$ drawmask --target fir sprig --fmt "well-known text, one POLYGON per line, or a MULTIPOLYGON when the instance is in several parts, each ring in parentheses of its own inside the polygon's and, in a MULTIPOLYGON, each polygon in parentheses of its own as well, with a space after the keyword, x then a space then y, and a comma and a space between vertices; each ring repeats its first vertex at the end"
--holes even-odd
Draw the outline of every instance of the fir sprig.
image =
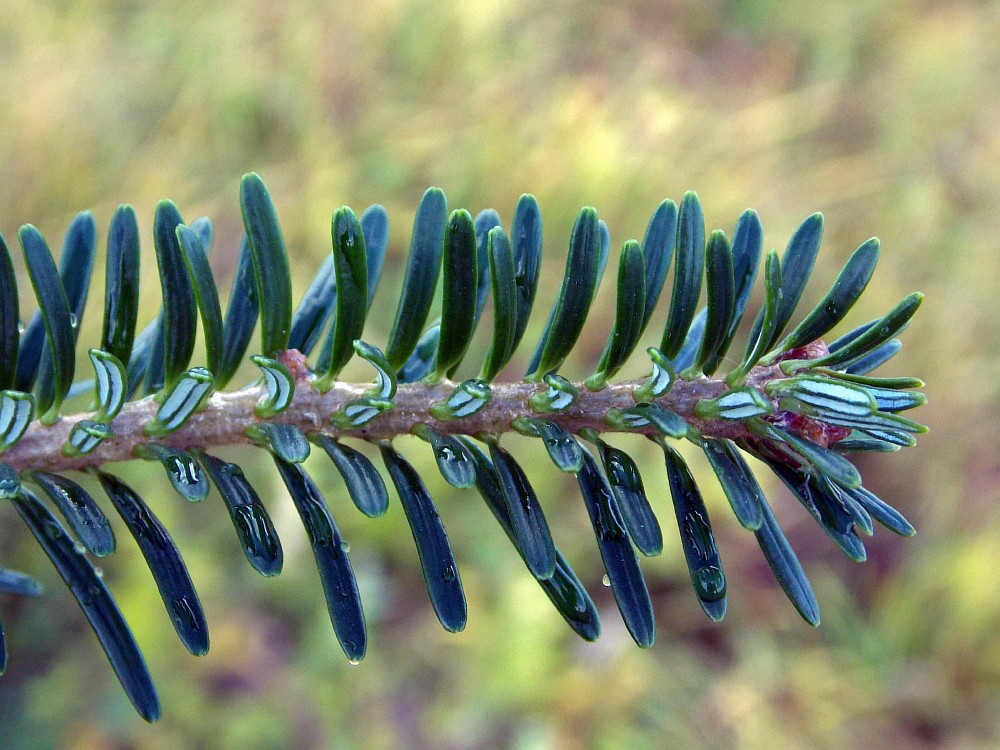
MULTIPOLYGON (((851 454, 899 450, 927 429, 899 414, 925 403, 916 378, 879 378, 868 374, 899 351, 897 336, 920 305, 921 295, 910 295, 889 313, 826 344, 821 340, 854 306, 872 277, 880 248, 869 239, 851 257, 828 294, 786 335, 818 254, 823 223, 818 213, 803 221, 781 258, 772 250, 764 263, 765 298, 741 357, 726 356, 744 318, 760 262, 763 228, 753 210, 740 216, 731 242, 720 229, 707 234, 697 194, 658 205, 642 242, 625 241, 618 266, 616 318, 600 360, 586 383, 573 383, 558 374, 583 329, 609 254, 609 232, 593 208, 583 208, 572 232, 562 285, 524 379, 499 380, 527 329, 540 273, 542 218, 534 197, 521 196, 508 235, 496 211, 450 213, 442 190, 428 189, 417 210, 403 289, 384 351, 363 336, 388 239, 389 221, 381 205, 356 215, 345 205, 331 220, 332 249, 293 313, 288 258, 275 206, 260 176, 249 174, 241 182, 240 203, 245 229, 225 317, 210 264, 211 222, 202 217, 187 225, 171 201, 156 206, 153 241, 162 294, 157 319, 138 334, 140 238, 131 207, 119 207, 109 229, 103 327, 99 344, 88 350, 94 379, 75 373, 77 338, 97 242, 91 215, 81 213, 71 225, 57 265, 39 231, 28 224, 18 232, 38 310, 25 327, 18 326, 18 287, 7 246, 0 237, 0 498, 9 499, 82 607, 138 714, 152 722, 161 711, 147 668, 117 605, 90 558, 112 554, 118 544, 103 507, 115 508, 146 558, 178 636, 194 655, 209 650, 209 630, 193 582, 166 529, 136 492, 102 467, 135 457, 163 465, 171 484, 189 501, 204 501, 212 482, 224 502, 248 562, 265 577, 281 573, 283 549, 263 503, 238 466, 211 455, 215 447, 246 442, 270 452, 312 543, 334 629, 347 658, 358 662, 368 648, 363 608, 346 544, 317 486, 302 464, 314 444, 330 457, 358 510, 374 519, 384 514, 390 497, 382 473, 351 441, 376 447, 406 513, 432 605, 446 630, 463 630, 468 615, 460 574, 444 524, 421 476, 399 450, 396 439, 413 434, 428 443, 442 475, 453 487, 477 490, 534 577, 572 629, 589 641, 601 633, 596 607, 562 554, 527 471, 501 441, 512 430, 540 440, 557 468, 577 476, 615 599, 637 645, 651 646, 655 636, 654 612, 636 553, 658 555, 665 539, 634 460, 605 439, 610 432, 640 432, 661 445, 684 557, 700 607, 715 621, 726 613, 728 584, 702 493, 675 443, 686 440, 703 449, 740 524, 753 532, 780 585, 807 623, 819 624, 819 608, 803 569, 785 538, 743 454, 767 463, 847 556, 861 561, 875 521, 904 536, 916 533, 900 513, 863 488, 851 454), (611 382, 640 342, 674 260, 673 289, 659 348, 651 347, 648 379, 611 382), (490 295, 494 330, 483 363, 471 363, 478 376, 457 383, 450 378, 469 360, 469 344, 490 295), (374 383, 344 383, 339 373, 355 354, 375 368, 374 383), (96 475, 110 502, 99 503, 68 475, 81 470, 96 475), (260 369, 261 378, 236 390, 225 388, 246 357, 260 369), (61 415, 68 395, 93 392, 91 412, 61 415), (199 318, 207 351, 206 366, 191 366, 199 318), (441 319, 427 326, 439 278, 443 286, 441 319), (26 484, 33 484, 60 511, 62 524, 26 484), (713 375, 725 361, 736 363, 723 377, 713 375), (259 317, 260 345, 249 347, 259 317), (321 354, 309 357, 322 336, 321 354)), ((0 591, 34 596, 40 587, 25 575, 0 569, 0 591)))

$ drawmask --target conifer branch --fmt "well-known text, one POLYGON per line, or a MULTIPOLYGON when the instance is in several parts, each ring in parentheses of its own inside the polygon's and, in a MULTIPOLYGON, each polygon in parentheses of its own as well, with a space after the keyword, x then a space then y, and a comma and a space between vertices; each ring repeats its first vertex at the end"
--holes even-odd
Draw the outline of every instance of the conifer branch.
MULTIPOLYGON (((740 525, 753 533, 779 583, 806 622, 819 625, 819 607, 805 573, 783 534, 744 455, 756 457, 775 473, 847 557, 861 561, 875 521, 901 536, 916 533, 902 514, 865 489, 851 455, 907 448, 928 428, 900 414, 926 403, 917 378, 882 378, 869 374, 894 356, 923 295, 912 293, 886 314, 825 343, 825 339, 857 302, 871 279, 880 249, 874 238, 859 246, 826 296, 786 335, 818 254, 824 219, 816 213, 801 223, 781 257, 772 249, 763 260, 764 299, 740 358, 727 356, 746 313, 763 252, 763 229, 755 211, 743 213, 730 240, 721 229, 707 234, 697 194, 659 204, 641 241, 625 241, 618 262, 616 317, 595 371, 580 384, 558 374, 582 332, 610 253, 610 233, 593 207, 582 208, 572 233, 560 292, 522 379, 501 379, 528 328, 541 268, 542 221, 535 198, 521 196, 508 235, 495 211, 448 211, 443 190, 428 189, 416 212, 404 285, 384 351, 364 338, 364 327, 385 256, 390 224, 382 206, 336 209, 331 220, 331 252, 294 310, 288 258, 277 213, 261 177, 251 173, 241 180, 240 207, 245 227, 225 315, 211 268, 212 224, 206 217, 186 225, 176 205, 164 200, 155 209, 153 241, 161 292, 159 316, 138 332, 140 242, 134 211, 122 205, 110 223, 102 337, 88 352, 94 380, 76 371, 76 347, 97 245, 95 221, 86 211, 73 219, 57 263, 40 232, 28 224, 18 233, 38 310, 23 328, 18 325, 19 289, 6 243, 0 238, 0 499, 7 499, 77 599, 138 714, 152 722, 160 705, 142 655, 93 559, 115 552, 116 534, 101 505, 66 473, 92 473, 143 554, 180 640, 193 655, 205 654, 210 644, 207 622, 191 578, 167 530, 135 490, 107 471, 108 464, 137 458, 160 463, 176 491, 190 501, 203 501, 213 485, 225 504, 246 559, 261 576, 278 576, 283 564, 282 546, 265 507, 238 465, 219 460, 210 451, 242 442, 268 450, 309 536, 335 633, 347 658, 356 663, 366 654, 367 634, 361 598, 344 538, 304 463, 315 444, 328 455, 358 510, 371 518, 385 514, 390 499, 383 473, 352 442, 376 448, 409 522, 433 611, 449 632, 464 629, 467 611, 459 570, 443 521, 419 473, 396 448, 395 437, 414 435, 428 443, 442 477, 457 490, 476 489, 534 578, 570 627, 587 641, 600 636, 599 615, 584 585, 561 554, 527 471, 501 442, 512 431, 539 439, 554 466, 576 477, 623 621, 639 647, 651 647, 655 638, 653 608, 637 555, 659 555, 666 543, 635 461, 606 438, 620 432, 643 434, 661 446, 681 544, 698 604, 713 621, 726 614, 728 584, 702 492, 673 441, 686 440, 703 449, 740 525), (672 260, 676 258, 670 306, 659 347, 648 348, 648 378, 617 380, 652 317, 672 260), (490 297, 494 332, 478 377, 458 382, 453 379, 490 297), (344 382, 339 374, 354 355, 375 369, 373 382, 344 382), (245 358, 261 369, 256 383, 226 390, 245 358), (92 412, 62 415, 67 397, 92 391, 92 412), (206 367, 190 365, 200 323, 207 350, 206 367), (442 319, 428 323, 440 278, 442 319), (737 362, 726 374, 715 373, 726 361, 737 362)), ((0 568, 0 591, 36 596, 41 588, 29 576, 0 568)), ((7 655, 0 628, 0 673, 7 655)))

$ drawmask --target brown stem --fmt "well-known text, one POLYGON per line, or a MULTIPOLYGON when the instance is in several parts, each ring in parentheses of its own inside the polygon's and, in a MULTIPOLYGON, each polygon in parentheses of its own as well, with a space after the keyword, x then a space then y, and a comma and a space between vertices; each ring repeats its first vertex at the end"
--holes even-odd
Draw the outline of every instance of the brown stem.
MULTIPOLYGON (((214 393, 204 409, 191 416, 183 426, 171 434, 153 439, 143 434, 142 426, 153 419, 159 406, 152 398, 127 403, 111 424, 115 433, 90 454, 71 458, 61 455, 60 448, 68 439, 72 426, 89 415, 85 413, 64 417, 49 427, 34 420, 20 440, 0 457, 0 461, 20 472, 40 468, 55 472, 78 470, 110 462, 132 460, 135 446, 153 441, 177 448, 212 447, 251 442, 245 431, 257 420, 253 407, 265 392, 261 384, 231 392, 214 393)), ((306 374, 297 373, 295 397, 287 410, 271 421, 292 424, 306 433, 321 432, 370 440, 386 439, 409 433, 416 424, 424 423, 438 432, 471 435, 512 431, 511 423, 517 416, 534 416, 527 400, 546 386, 529 382, 493 383, 491 402, 477 413, 457 421, 439 421, 428 413, 432 403, 446 399, 457 385, 447 381, 434 386, 417 383, 399 385, 395 398, 395 407, 359 428, 346 430, 333 426, 328 417, 350 400, 359 397, 371 386, 337 382, 328 393, 320 394, 310 387, 306 374)), ((602 432, 611 430, 603 418, 611 408, 623 409, 634 405, 633 391, 644 383, 638 380, 615 383, 596 393, 577 383, 579 398, 572 408, 560 413, 542 415, 574 434, 588 426, 602 432)), ((677 380, 667 394, 656 403, 679 414, 705 436, 740 438, 750 434, 741 422, 699 419, 693 412, 697 401, 720 396, 728 388, 721 379, 677 380)), ((762 391, 765 383, 784 376, 777 367, 755 368, 746 382, 762 391)), ((635 432, 652 434, 655 430, 649 427, 635 432)))

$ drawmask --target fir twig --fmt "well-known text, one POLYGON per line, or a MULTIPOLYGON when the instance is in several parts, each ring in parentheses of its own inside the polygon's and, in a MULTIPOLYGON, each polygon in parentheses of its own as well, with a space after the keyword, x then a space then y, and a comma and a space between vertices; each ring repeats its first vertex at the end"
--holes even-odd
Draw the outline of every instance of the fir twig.
MULTIPOLYGON (((94 380, 75 372, 77 339, 96 248, 96 227, 87 212, 71 225, 57 266, 39 230, 27 225, 18 232, 39 310, 21 331, 16 321, 19 291, 7 247, 0 236, 0 461, 0 498, 8 498, 79 601, 139 715, 154 721, 160 709, 147 668, 110 592, 89 558, 114 552, 115 535, 100 504, 65 473, 86 470, 96 476, 145 556, 179 637, 194 655, 209 650, 208 625, 191 579, 164 526, 134 490, 101 467, 135 458, 161 463, 177 492, 192 502, 206 499, 211 481, 223 497, 247 560, 265 577, 281 573, 283 552, 266 509, 239 467, 210 455, 218 447, 243 443, 269 450, 310 538, 335 632, 348 659, 358 662, 368 648, 363 606, 345 542, 304 462, 314 443, 328 453, 359 510, 369 517, 384 515, 389 498, 383 477, 368 457, 341 440, 376 446, 409 521, 432 605, 446 630, 462 630, 468 615, 458 567, 442 520, 422 478, 392 441, 415 434, 429 443, 442 476, 457 489, 475 487, 556 609, 579 635, 591 641, 601 632, 596 607, 559 550, 526 471, 500 442, 512 430, 540 439, 559 470, 576 475, 622 617, 638 645, 651 646, 656 636, 652 605, 635 551, 659 555, 665 541, 634 460, 606 440, 617 431, 643 434, 660 444, 686 562, 700 606, 713 621, 725 615, 729 590, 706 507, 692 472, 670 441, 687 440, 703 448, 740 524, 753 532, 779 583, 807 623, 819 624, 819 609, 808 581, 743 454, 767 463, 847 556, 862 561, 874 520, 907 537, 915 532, 904 516, 865 489, 850 456, 859 452, 889 452, 911 444, 926 428, 899 413, 926 403, 916 378, 880 378, 868 374, 899 351, 898 339, 923 299, 914 293, 883 317, 826 344, 821 339, 857 302, 872 276, 879 252, 876 239, 862 244, 822 302, 786 335, 819 250, 823 219, 817 213, 804 221, 781 258, 772 250, 765 259, 765 298, 742 356, 727 374, 716 376, 744 316, 762 250, 762 227, 754 211, 742 214, 731 243, 720 229, 707 234, 697 194, 658 205, 642 243, 624 242, 617 279, 617 316, 597 368, 584 383, 571 383, 558 373, 582 331, 609 256, 610 233, 593 208, 583 208, 574 227, 560 293, 523 379, 498 381, 525 333, 538 283, 542 243, 541 215, 534 197, 521 196, 508 237, 496 212, 448 211, 443 191, 428 189, 416 214, 406 279, 385 351, 363 338, 389 235, 388 217, 379 205, 356 215, 342 206, 331 219, 332 250, 294 312, 287 254, 274 204, 261 177, 251 173, 241 182, 240 201, 245 230, 225 319, 210 264, 211 222, 203 217, 186 226, 176 205, 164 200, 156 207, 154 244, 162 294, 157 319, 137 335, 139 240, 134 213, 125 205, 116 212, 109 234, 103 329, 99 346, 88 350, 94 380), (659 349, 650 347, 649 378, 611 382, 638 344, 659 298, 671 259, 676 257, 672 295, 659 349), (454 381, 490 294, 496 329, 477 378, 454 381), (250 356, 263 378, 238 389, 226 388, 245 356, 259 319, 260 345, 250 356), (374 369, 374 382, 350 384, 338 375, 355 354, 374 369), (60 414, 67 397, 92 391, 92 410, 75 416, 60 414), (190 367, 200 318, 209 367, 190 367), (24 483, 37 485, 67 520, 68 532, 24 483), (439 277, 443 277, 442 319, 426 327, 439 277), (318 358, 309 359, 321 336, 325 341, 318 358)), ((28 576, 0 569, 0 591, 34 596, 40 588, 28 576)))

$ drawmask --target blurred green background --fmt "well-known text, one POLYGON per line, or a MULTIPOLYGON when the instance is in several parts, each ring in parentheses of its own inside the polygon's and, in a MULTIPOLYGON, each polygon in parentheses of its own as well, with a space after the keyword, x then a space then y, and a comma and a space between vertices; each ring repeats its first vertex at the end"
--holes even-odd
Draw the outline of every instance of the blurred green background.
MULTIPOLYGON (((80 612, 13 512, 3 511, 3 563, 36 574, 48 589, 41 600, 0 600, 12 660, 0 684, 0 746, 7 748, 654 748, 991 748, 1000 746, 1000 609, 994 573, 1000 568, 1000 364, 996 318, 1000 157, 1000 5, 996 2, 722 2, 404 2, 70 2, 8 3, 0 17, 0 230, 10 240, 21 223, 34 222, 55 245, 75 211, 94 210, 102 243, 115 205, 133 202, 148 238, 156 200, 170 196, 189 218, 208 213, 216 224, 215 273, 228 282, 239 237, 238 183, 244 171, 260 171, 277 202, 300 294, 329 247, 329 218, 337 205, 386 204, 392 223, 390 254, 366 339, 383 344, 400 284, 413 209, 426 186, 441 185, 453 207, 495 207, 508 225, 519 193, 533 191, 542 206, 547 235, 536 335, 559 282, 570 223, 581 205, 594 204, 611 228, 614 247, 641 233, 659 200, 698 190, 710 228, 731 229, 744 207, 759 209, 768 245, 781 249, 801 219, 819 209, 827 218, 824 248, 804 304, 819 299, 852 249, 876 233, 884 253, 871 290, 847 324, 876 317, 913 289, 928 296, 887 373, 923 376, 931 404, 917 416, 933 428, 915 449, 859 461, 868 486, 901 509, 920 530, 914 541, 877 531, 862 567, 846 561, 788 494, 765 476, 776 510, 818 593, 824 622, 814 631, 799 619, 770 575, 752 536, 739 528, 702 460, 695 459, 730 580, 730 612, 723 624, 710 624, 697 606, 674 534, 661 461, 640 441, 617 441, 638 454, 668 541, 663 557, 643 561, 657 612, 657 644, 648 653, 633 646, 614 607, 576 486, 513 440, 545 504, 555 536, 599 603, 604 631, 596 645, 579 641, 552 609, 474 493, 445 490, 416 440, 399 444, 424 469, 461 562, 471 620, 461 636, 442 632, 427 601, 409 533, 397 504, 378 522, 360 518, 322 456, 309 463, 351 545, 370 628, 369 655, 350 667, 335 642, 307 541, 275 473, 259 453, 223 452, 244 465, 275 517, 285 548, 285 572, 265 581, 246 566, 218 497, 189 507, 146 465, 121 466, 172 530, 201 593, 212 629, 212 651, 202 659, 189 658, 173 635, 147 569, 119 526, 120 552, 104 563, 106 577, 137 634, 160 690, 164 718, 150 727, 134 715, 80 612)), ((614 314, 614 289, 606 284, 567 373, 580 378, 596 362, 614 314)), ((104 256, 100 256, 82 342, 98 336, 104 256)), ((148 241, 143 282, 149 301, 159 293, 148 241)), ((657 340, 665 315, 663 300, 647 341, 657 340)), ((521 371, 533 342, 526 342, 508 377, 521 371)), ((141 325, 156 313, 152 301, 141 310, 141 325)))

